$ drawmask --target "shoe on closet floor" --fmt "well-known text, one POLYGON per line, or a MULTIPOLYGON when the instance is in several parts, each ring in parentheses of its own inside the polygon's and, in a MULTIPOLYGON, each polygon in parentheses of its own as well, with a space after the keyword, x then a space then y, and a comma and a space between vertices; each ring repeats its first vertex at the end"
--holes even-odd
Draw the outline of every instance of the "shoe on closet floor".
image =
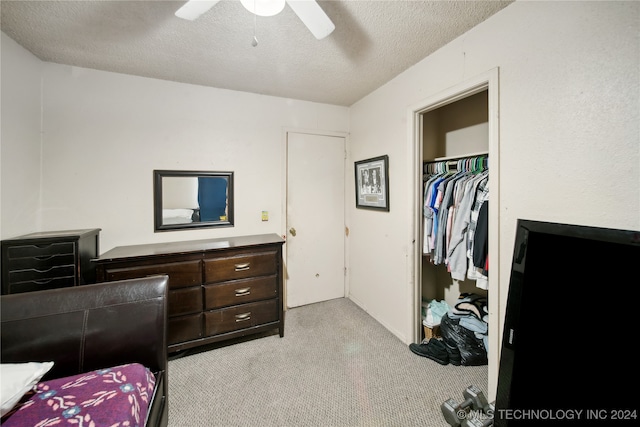
POLYGON ((459 350, 458 347, 452 346, 448 344, 450 343, 444 342, 444 346, 448 354, 448 358, 450 363, 455 366, 460 366, 461 364, 461 355, 459 350))
POLYGON ((449 358, 447 350, 444 344, 439 340, 432 337, 429 341, 418 344, 416 343, 411 343, 409 346, 410 349, 414 354, 431 359, 442 365, 447 365, 449 362, 449 358))

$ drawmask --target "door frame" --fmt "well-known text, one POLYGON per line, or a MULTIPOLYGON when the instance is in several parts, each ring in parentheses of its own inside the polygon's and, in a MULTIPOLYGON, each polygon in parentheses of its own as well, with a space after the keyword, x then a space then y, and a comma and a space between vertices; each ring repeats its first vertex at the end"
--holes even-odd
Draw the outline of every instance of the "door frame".
MULTIPOLYGON (((423 166, 423 137, 422 114, 486 90, 488 91, 489 156, 490 160, 489 177, 491 184, 491 203, 489 207, 489 256, 493 272, 489 277, 488 291, 493 301, 489 306, 489 323, 492 330, 499 333, 489 333, 488 376, 488 390, 496 390, 502 327, 500 323, 501 315, 500 311, 499 248, 499 232, 500 228, 499 213, 500 194, 499 189, 500 180, 499 141, 499 68, 497 67, 427 98, 409 108, 408 126, 410 167, 412 172, 409 176, 410 182, 408 188, 413 190, 411 200, 408 247, 412 248, 410 275, 412 289, 411 314, 410 318, 412 323, 410 327, 414 342, 420 342, 421 338, 422 256, 422 205, 423 191, 422 186, 423 166)), ((495 399, 492 392, 489 400, 495 399)))
MULTIPOLYGON (((347 165, 349 141, 347 132, 327 131, 315 129, 310 129, 290 127, 284 127, 282 139, 282 168, 283 172, 282 177, 282 204, 281 209, 283 213, 281 220, 281 236, 285 241, 285 245, 283 245, 283 260, 284 264, 283 279, 283 305, 285 312, 287 309, 287 282, 288 280, 287 267, 288 258, 286 241, 288 232, 287 224, 288 214, 287 208, 288 204, 288 137, 288 133, 297 133, 321 136, 340 137, 345 138, 344 170, 345 176, 343 192, 344 198, 344 211, 343 215, 345 230, 348 224, 347 193, 347 165)), ((349 291, 349 277, 346 273, 348 269, 349 258, 347 233, 344 236, 344 266, 345 270, 344 281, 344 295, 347 296, 349 291)))

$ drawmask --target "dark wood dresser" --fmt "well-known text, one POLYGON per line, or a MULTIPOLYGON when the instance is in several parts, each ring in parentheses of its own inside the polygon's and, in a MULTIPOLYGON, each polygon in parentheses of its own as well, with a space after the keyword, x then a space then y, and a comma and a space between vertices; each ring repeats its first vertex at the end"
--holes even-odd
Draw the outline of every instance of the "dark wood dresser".
POLYGON ((89 284, 95 283, 95 266, 90 260, 99 255, 99 235, 100 229, 85 229, 81 230, 53 231, 37 232, 1 241, 2 277, 2 294, 9 294, 89 284))
POLYGON ((280 337, 284 336, 283 283, 282 238, 274 234, 213 239, 116 247, 95 259, 98 282, 111 281, 160 274, 169 275, 168 325, 168 353, 279 328, 280 337))

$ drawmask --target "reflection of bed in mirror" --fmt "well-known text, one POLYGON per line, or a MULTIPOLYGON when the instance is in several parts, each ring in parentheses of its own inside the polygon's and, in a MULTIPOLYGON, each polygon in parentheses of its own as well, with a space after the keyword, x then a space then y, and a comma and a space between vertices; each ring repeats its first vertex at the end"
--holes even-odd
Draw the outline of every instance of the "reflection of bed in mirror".
POLYGON ((155 219, 156 231, 198 227, 233 226, 233 172, 158 171, 154 171, 155 219))
POLYGON ((191 223, 198 219, 194 219, 194 215, 197 215, 198 209, 162 209, 162 225, 182 224, 186 224, 191 223))

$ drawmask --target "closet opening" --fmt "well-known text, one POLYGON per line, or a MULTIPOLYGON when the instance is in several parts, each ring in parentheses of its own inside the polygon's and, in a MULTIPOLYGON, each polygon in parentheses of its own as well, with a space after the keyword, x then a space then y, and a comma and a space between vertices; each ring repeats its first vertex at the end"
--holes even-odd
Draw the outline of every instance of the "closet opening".
MULTIPOLYGON (((443 301, 453 308, 462 293, 472 293, 487 298, 488 280, 480 282, 469 277, 476 277, 460 271, 461 267, 455 265, 453 275, 448 252, 461 250, 460 244, 471 244, 468 226, 460 225, 457 230, 452 230, 454 217, 461 221, 467 221, 467 218, 462 218, 453 211, 453 207, 458 208, 464 197, 464 188, 460 188, 467 180, 462 178, 476 177, 488 173, 489 166, 488 127, 488 90, 485 90, 447 105, 422 113, 423 174, 422 185, 427 194, 423 190, 423 204, 421 212, 428 220, 427 230, 423 220, 422 235, 422 268, 421 297, 422 303, 432 300, 443 301), (451 194, 438 194, 437 182, 444 184, 448 182, 451 194), (479 167, 470 164, 478 159, 484 163, 479 167), (441 205, 443 199, 452 206, 447 209, 441 205), (458 184, 455 190, 458 197, 453 197, 453 183, 458 184), (464 236, 452 236, 454 232, 465 232, 464 236), (449 223, 441 224, 437 219, 445 219, 449 223), (429 196, 433 200, 424 200, 429 196), (451 211, 451 215, 446 215, 447 211, 451 211), (458 240, 464 237, 464 243, 458 240), (437 211, 437 218, 432 217, 437 211), (428 184, 431 188, 424 188, 428 184), (457 243, 455 248, 450 247, 457 243)), ((468 266, 463 270, 469 270, 468 266)))
MULTIPOLYGON (((438 316, 466 297, 477 308, 487 310, 478 314, 486 321, 486 335, 480 338, 480 344, 485 352, 485 364, 488 370, 488 398, 494 399, 499 361, 499 337, 501 329, 499 312, 500 300, 498 262, 499 225, 498 216, 499 187, 498 112, 498 68, 434 96, 411 108, 412 146, 415 163, 415 208, 413 213, 414 271, 413 320, 414 342, 419 343, 431 337, 437 337, 440 331, 425 326, 426 307, 429 302, 433 302, 438 316), (467 246, 469 234, 461 242, 461 229, 468 233, 469 227, 461 222, 455 227, 453 220, 459 212, 454 211, 462 206, 454 204, 453 185, 448 195, 446 212, 452 212, 451 216, 444 216, 444 227, 433 228, 433 223, 425 219, 425 212, 433 218, 434 210, 428 206, 425 191, 427 182, 439 174, 449 177, 467 175, 470 190, 477 191, 482 181, 482 196, 468 196, 474 211, 473 233, 478 223, 479 208, 483 205, 483 241, 486 246, 485 263, 481 266, 474 265, 479 259, 461 267, 460 262, 469 260, 473 246, 467 246), (452 268, 451 249, 462 244, 465 248, 455 254, 456 267, 452 268), (440 234, 428 234, 428 230, 432 231, 440 234), (486 195, 486 203, 481 203, 486 195)), ((446 187, 441 187, 440 203, 446 194, 446 187)), ((430 316, 426 323, 439 320, 430 316)), ((455 197, 460 197, 463 193, 456 193, 455 197)))

